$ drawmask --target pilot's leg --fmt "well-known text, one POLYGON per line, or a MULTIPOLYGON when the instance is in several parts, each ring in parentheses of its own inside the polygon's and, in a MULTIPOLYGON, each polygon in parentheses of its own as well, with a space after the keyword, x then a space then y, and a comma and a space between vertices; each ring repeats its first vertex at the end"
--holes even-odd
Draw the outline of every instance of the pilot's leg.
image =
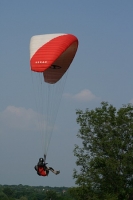
POLYGON ((52 168, 53 167, 48 167, 49 171, 50 171, 57 175, 58 173, 59 175, 60 171, 57 171, 52 168))

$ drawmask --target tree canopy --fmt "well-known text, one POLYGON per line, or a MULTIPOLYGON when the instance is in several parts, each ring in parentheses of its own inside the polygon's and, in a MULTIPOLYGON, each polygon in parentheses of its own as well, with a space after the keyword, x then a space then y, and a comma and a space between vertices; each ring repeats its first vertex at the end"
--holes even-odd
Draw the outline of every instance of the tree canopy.
POLYGON ((132 104, 124 105, 121 108, 117 109, 112 105, 109 105, 108 102, 102 102, 100 107, 98 107, 93 110, 86 109, 84 113, 82 110, 77 110, 77 122, 80 127, 77 137, 81 139, 82 143, 81 148, 79 145, 75 145, 74 154, 77 158, 76 164, 80 169, 74 169, 74 173, 73 176, 77 185, 81 189, 83 188, 78 196, 79 199, 88 199, 94 200, 98 199, 107 200, 124 200, 128 199, 133 190, 133 108, 132 104), (82 198, 79 197, 81 193, 82 198), (81 192, 84 190, 86 192, 81 192))
POLYGON ((71 200, 73 199, 68 192, 69 187, 61 187, 39 186, 31 186, 19 184, 20 185, 0 185, 0 200, 42 200, 49 199, 54 200, 52 199, 61 200, 71 200))

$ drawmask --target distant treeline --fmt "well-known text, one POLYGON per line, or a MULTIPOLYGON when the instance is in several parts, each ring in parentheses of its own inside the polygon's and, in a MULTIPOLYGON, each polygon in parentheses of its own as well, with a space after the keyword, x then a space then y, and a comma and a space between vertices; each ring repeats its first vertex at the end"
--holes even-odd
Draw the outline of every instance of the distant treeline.
POLYGON ((31 186, 25 185, 19 184, 21 185, 0 185, 0 200, 50 200, 48 199, 55 200, 73 200, 73 199, 70 195, 68 191, 69 188, 67 187, 54 187, 44 186, 46 187, 40 186, 31 186))

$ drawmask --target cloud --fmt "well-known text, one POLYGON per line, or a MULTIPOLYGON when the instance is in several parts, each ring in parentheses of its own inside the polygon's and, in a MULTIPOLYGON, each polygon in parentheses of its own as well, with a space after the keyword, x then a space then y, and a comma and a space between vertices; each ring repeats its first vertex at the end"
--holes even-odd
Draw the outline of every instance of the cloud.
POLYGON ((64 97, 69 99, 78 101, 83 102, 87 102, 97 99, 97 98, 90 90, 86 89, 83 90, 76 94, 75 95, 69 94, 68 93, 64 94, 64 97))
POLYGON ((21 107, 9 106, 4 110, 4 111, 0 113, 0 123, 3 128, 3 126, 12 129, 12 128, 14 129, 25 130, 23 131, 29 130, 33 131, 34 130, 39 130, 40 126, 38 122, 39 117, 41 117, 40 115, 31 109, 26 109, 21 107))
POLYGON ((133 100, 132 98, 129 102, 129 103, 133 104, 133 100))

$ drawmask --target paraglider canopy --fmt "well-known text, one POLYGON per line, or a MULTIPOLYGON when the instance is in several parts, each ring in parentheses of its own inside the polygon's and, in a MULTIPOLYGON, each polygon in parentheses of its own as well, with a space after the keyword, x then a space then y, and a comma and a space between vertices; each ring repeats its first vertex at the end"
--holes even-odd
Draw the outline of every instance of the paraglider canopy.
POLYGON ((33 82, 33 86, 36 94, 35 97, 36 104, 39 117, 38 123, 41 130, 42 137, 41 141, 43 144, 43 149, 44 147, 43 153, 47 156, 47 152, 51 138, 54 127, 55 122, 64 87, 66 80, 68 69, 72 62, 76 53, 78 46, 78 38, 71 34, 66 34, 60 33, 62 34, 53 34, 37 35, 32 37, 30 43, 30 66, 32 74, 33 82))
POLYGON ((48 83, 53 84, 60 80, 61 78, 67 70, 71 63, 74 57, 78 47, 78 40, 74 35, 68 34, 48 34, 44 35, 40 35, 34 36, 31 38, 30 47, 30 62, 31 70, 37 72, 43 72, 44 80, 44 81, 48 83))

